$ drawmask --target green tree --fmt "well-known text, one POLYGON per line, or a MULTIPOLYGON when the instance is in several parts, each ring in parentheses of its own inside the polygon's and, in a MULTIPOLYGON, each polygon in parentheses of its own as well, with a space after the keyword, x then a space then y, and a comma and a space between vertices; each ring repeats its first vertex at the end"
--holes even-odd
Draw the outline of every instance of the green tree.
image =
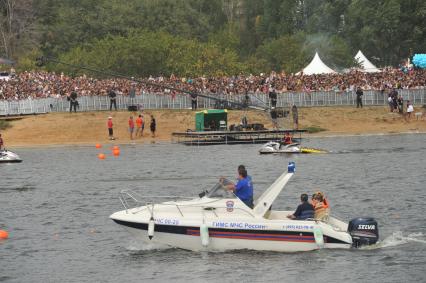
POLYGON ((267 64, 265 69, 268 71, 272 70, 277 71, 281 71, 283 70, 290 73, 294 73, 299 71, 304 66, 307 61, 307 56, 303 48, 305 40, 304 36, 302 34, 298 34, 293 36, 289 35, 283 36, 277 39, 271 40, 267 42, 259 47, 256 53, 256 57, 263 59, 267 64))

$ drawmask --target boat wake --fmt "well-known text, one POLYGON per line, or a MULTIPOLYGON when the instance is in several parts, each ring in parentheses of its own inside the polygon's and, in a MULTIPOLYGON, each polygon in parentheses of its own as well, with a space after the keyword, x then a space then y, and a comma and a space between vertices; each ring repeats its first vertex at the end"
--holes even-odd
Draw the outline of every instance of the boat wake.
POLYGON ((422 232, 415 233, 411 233, 406 236, 405 237, 401 231, 397 231, 383 240, 374 245, 361 247, 360 249, 365 250, 372 250, 381 248, 385 248, 398 246, 406 244, 412 242, 423 244, 426 244, 425 234, 424 236, 422 232))
POLYGON ((171 249, 173 248, 167 245, 163 245, 155 243, 156 244, 152 243, 141 242, 133 241, 135 242, 131 242, 126 248, 127 250, 132 251, 149 251, 162 250, 171 249))

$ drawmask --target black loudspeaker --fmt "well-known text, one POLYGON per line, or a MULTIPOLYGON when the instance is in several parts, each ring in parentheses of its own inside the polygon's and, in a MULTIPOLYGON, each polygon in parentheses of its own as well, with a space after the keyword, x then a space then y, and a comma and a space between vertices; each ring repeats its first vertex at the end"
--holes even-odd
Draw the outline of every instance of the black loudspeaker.
POLYGON ((135 105, 129 105, 128 107, 128 111, 137 111, 137 106, 135 105))

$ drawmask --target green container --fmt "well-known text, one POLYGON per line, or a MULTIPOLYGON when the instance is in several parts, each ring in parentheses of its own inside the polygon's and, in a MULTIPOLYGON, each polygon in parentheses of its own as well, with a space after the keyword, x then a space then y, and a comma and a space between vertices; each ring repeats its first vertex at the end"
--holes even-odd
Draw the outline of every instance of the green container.
POLYGON ((227 109, 210 109, 207 110, 196 112, 195 123, 195 131, 222 131, 227 130, 227 109))

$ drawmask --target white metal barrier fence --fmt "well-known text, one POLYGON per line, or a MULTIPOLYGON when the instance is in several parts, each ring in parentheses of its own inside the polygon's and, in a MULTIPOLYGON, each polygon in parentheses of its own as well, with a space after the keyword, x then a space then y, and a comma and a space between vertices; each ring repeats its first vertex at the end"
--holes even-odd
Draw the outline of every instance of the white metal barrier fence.
MULTIPOLYGON (((277 106, 280 107, 290 106, 294 104, 300 107, 329 106, 347 106, 356 105, 356 94, 353 92, 341 92, 329 91, 327 92, 316 92, 286 93, 278 94, 277 106)), ((13 100, 0 100, 0 116, 8 115, 35 114, 51 112, 65 112, 70 110, 70 102, 65 98, 43 98, 39 99, 13 100)), ((145 109, 186 109, 191 108, 191 98, 187 95, 177 95, 174 97, 167 94, 143 94, 131 98, 127 96, 117 96, 117 108, 120 110, 126 110, 131 105, 136 106, 138 110, 145 109)), ((104 96, 82 96, 77 98, 78 102, 77 111, 101 111, 110 109, 110 101, 108 97, 104 96)), ((223 96, 211 95, 222 100, 220 101, 199 97, 198 100, 198 108, 212 108, 219 107, 226 105, 226 101, 241 103, 247 99, 242 95, 231 95, 223 96)), ((397 90, 404 100, 409 100, 415 105, 422 105, 426 104, 426 89, 405 89, 407 90, 397 90)), ((388 105, 388 94, 380 91, 365 91, 362 100, 364 105, 388 105)), ((269 106, 269 99, 267 94, 249 94, 250 104, 262 107, 269 106)), ((112 111, 116 108, 112 107, 112 111)))

